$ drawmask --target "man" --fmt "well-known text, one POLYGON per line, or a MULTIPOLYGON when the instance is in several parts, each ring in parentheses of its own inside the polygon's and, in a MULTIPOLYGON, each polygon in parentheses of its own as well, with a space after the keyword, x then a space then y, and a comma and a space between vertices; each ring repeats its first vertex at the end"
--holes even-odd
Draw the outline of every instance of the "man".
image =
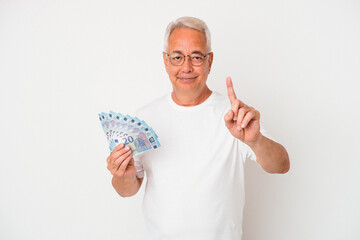
POLYGON ((142 183, 145 170, 147 177, 147 181, 144 199, 144 214, 148 229, 148 239, 155 240, 191 239, 202 240, 240 240, 242 233, 242 214, 244 203, 244 163, 246 159, 256 160, 264 170, 270 173, 286 173, 289 169, 289 157, 284 147, 264 136, 260 130, 260 113, 237 99, 231 79, 226 79, 228 97, 224 97, 208 88, 206 82, 211 69, 214 55, 211 51, 210 34, 205 22, 195 18, 183 17, 169 24, 165 36, 165 51, 163 55, 165 67, 173 87, 173 91, 140 109, 137 114, 156 130, 162 145, 161 147, 143 154, 134 160, 130 149, 120 143, 107 159, 108 168, 113 176, 112 185, 121 196, 126 197, 136 194, 142 183))

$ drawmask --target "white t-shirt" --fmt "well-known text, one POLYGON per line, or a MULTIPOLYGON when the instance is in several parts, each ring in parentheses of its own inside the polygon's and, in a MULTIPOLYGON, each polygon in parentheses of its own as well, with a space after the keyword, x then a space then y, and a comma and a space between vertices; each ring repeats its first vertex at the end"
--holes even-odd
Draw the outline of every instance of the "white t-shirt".
POLYGON ((209 98, 199 105, 191 107, 185 107, 177 105, 168 94, 158 99, 138 110, 137 116, 148 123, 158 135, 161 147, 145 153, 136 158, 137 176, 143 178, 145 170, 147 178, 145 193, 143 203, 143 211, 148 230, 147 240, 241 240, 242 228, 243 209, 245 197, 244 188, 244 163, 246 159, 256 160, 255 155, 248 146, 232 136, 225 125, 224 116, 230 109, 230 103, 228 98, 217 93, 213 92, 209 98))

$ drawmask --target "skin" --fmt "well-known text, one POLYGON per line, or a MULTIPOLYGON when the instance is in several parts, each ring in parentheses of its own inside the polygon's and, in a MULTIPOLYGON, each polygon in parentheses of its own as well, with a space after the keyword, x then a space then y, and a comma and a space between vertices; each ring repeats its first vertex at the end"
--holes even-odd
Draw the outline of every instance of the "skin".
POLYGON ((112 180, 112 184, 114 188, 120 196, 124 197, 128 197, 136 194, 140 188, 141 184, 142 184, 143 178, 136 178, 136 169, 134 164, 134 160, 130 149, 127 145, 126 148, 122 142, 115 148, 107 159, 107 168, 113 176, 112 180))
MULTIPOLYGON (((182 66, 173 66, 164 52, 163 54, 164 64, 173 88, 172 97, 175 103, 182 106, 194 106, 199 104, 206 100, 211 94, 211 90, 207 87, 206 83, 211 67, 213 60, 213 53, 206 57, 204 64, 200 66, 192 66, 188 57, 187 56, 182 66)), ((169 37, 167 53, 170 54, 177 52, 187 55, 198 52, 202 53, 204 55, 210 52, 206 46, 206 39, 203 33, 189 28, 180 28, 173 31, 169 37)))
POLYGON ((269 173, 285 173, 289 171, 290 163, 288 154, 285 148, 280 144, 262 135, 260 131, 260 113, 255 109, 245 104, 236 97, 231 78, 229 76, 226 80, 228 96, 232 107, 224 117, 224 120, 227 127, 232 135, 248 145, 252 149, 256 156, 257 161, 264 170, 269 173))
MULTIPOLYGON (((232 107, 224 117, 225 124, 231 134, 249 146, 254 152, 257 158, 257 161, 266 172, 273 173, 286 173, 290 167, 289 157, 287 151, 282 145, 271 140, 262 135, 260 131, 260 113, 255 109, 245 104, 236 97, 231 78, 229 76, 226 81, 228 97, 232 107)), ((207 78, 210 72, 213 60, 213 52, 207 57, 203 65, 199 66, 192 66, 187 56, 182 66, 173 66, 166 55, 166 53, 163 53, 164 64, 173 88, 172 97, 175 103, 182 106, 194 106, 200 104, 206 100, 212 93, 206 84, 207 78)), ((108 169, 113 176, 112 183, 116 191, 123 197, 128 197, 137 193, 144 179, 136 177, 136 169, 134 165, 134 160, 130 149, 123 144, 119 144, 113 151, 107 159, 108 169)), ((173 31, 169 37, 167 53, 181 52, 185 55, 189 55, 195 52, 201 52, 204 56, 209 50, 206 45, 206 39, 204 34, 198 31, 187 28, 180 28, 173 31)))

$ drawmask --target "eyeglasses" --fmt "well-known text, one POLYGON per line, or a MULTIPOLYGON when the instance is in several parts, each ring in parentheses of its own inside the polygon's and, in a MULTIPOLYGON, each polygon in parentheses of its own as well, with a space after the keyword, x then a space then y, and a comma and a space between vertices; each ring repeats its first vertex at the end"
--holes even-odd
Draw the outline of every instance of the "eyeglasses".
POLYGON ((185 55, 181 53, 173 53, 171 54, 165 53, 169 58, 172 65, 177 66, 181 66, 184 62, 186 57, 189 57, 190 63, 194 66, 200 66, 204 63, 205 59, 211 52, 205 55, 204 55, 200 53, 194 53, 190 55, 185 55))

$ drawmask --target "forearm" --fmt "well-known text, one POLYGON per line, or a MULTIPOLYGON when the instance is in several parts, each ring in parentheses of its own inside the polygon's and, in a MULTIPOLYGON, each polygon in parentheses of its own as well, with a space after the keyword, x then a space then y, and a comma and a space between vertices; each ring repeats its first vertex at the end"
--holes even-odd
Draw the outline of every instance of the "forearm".
POLYGON ((289 171, 290 165, 289 158, 288 154, 286 150, 281 144, 277 143, 266 137, 260 134, 259 140, 255 143, 249 145, 255 154, 258 162, 265 171, 271 173, 285 173, 289 171))
POLYGON ((112 180, 112 184, 114 188, 120 196, 124 197, 128 197, 132 196, 136 194, 140 188, 143 178, 140 178, 134 177, 134 179, 130 180, 124 180, 116 176, 113 176, 112 180))

